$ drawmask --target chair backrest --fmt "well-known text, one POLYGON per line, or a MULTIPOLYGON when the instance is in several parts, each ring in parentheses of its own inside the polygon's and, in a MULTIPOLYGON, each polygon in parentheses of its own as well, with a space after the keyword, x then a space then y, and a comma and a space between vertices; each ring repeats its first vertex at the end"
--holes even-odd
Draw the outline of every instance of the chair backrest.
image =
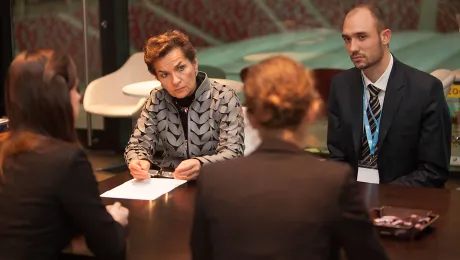
POLYGON ((130 82, 128 83, 133 83, 152 80, 155 77, 150 74, 144 61, 144 53, 142 52, 137 52, 130 56, 128 59, 118 71, 122 71, 124 75, 124 76, 129 77, 128 78, 130 82))
POLYGON ((207 74, 208 78, 219 78, 224 79, 226 78, 226 74, 225 73, 222 69, 208 65, 198 65, 198 70, 201 71, 205 72, 207 74))
POLYGON ((453 83, 455 79, 455 74, 453 71, 445 69, 439 69, 432 72, 431 71, 431 75, 437 78, 441 81, 443 85, 443 89, 445 97, 447 97, 448 94, 453 83))
POLYGON ((122 88, 127 85, 133 83, 151 80, 154 78, 148 71, 143 59, 143 54, 141 51, 130 56, 126 62, 117 70, 111 73, 94 80, 88 85, 84 94, 83 105, 86 111, 91 106, 105 104, 114 104, 130 106, 136 106, 141 98, 126 95, 122 92, 122 88))
MULTIPOLYGON (((333 77, 334 76, 338 73, 343 71, 342 69, 320 68, 318 69, 313 69, 312 71, 315 78, 316 86, 317 90, 319 93, 324 104, 327 104, 329 98, 330 86, 331 81, 333 77)), ((326 105, 324 105, 323 108, 323 113, 325 116, 327 112, 326 109, 326 105)))
POLYGON ((460 84, 460 69, 456 69, 458 70, 454 71, 455 77, 454 81, 455 83, 460 84))

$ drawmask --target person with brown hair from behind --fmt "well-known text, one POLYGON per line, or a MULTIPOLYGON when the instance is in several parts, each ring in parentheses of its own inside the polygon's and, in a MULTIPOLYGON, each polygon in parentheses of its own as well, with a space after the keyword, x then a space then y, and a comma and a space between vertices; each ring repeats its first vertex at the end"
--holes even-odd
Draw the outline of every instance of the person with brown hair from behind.
POLYGON ((310 71, 298 63, 286 57, 278 56, 263 61, 251 67, 246 71, 244 81, 245 104, 250 123, 259 131, 262 142, 254 152, 246 157, 213 164, 204 167, 197 181, 197 189, 194 219, 191 238, 191 246, 193 258, 198 260, 215 259, 225 260, 266 259, 338 259, 342 247, 349 259, 388 259, 374 229, 373 224, 360 196, 358 184, 353 178, 353 170, 347 165, 335 162, 321 161, 316 157, 303 151, 308 129, 322 105, 319 96, 314 87, 314 79, 310 71))

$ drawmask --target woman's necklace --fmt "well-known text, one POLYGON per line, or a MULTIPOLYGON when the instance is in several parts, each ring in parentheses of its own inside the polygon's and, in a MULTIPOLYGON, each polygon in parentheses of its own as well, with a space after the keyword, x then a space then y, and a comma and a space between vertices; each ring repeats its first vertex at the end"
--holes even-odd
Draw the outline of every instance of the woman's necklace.
POLYGON ((179 108, 182 112, 187 113, 189 108, 188 106, 184 107, 186 106, 181 106, 177 100, 175 98, 174 101, 177 108, 179 108))

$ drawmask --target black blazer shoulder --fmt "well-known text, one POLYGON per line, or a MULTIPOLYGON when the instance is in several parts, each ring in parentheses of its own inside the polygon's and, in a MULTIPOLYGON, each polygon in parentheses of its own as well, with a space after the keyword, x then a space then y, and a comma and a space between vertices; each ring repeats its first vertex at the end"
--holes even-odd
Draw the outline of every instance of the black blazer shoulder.
POLYGON ((64 142, 59 140, 53 139, 47 139, 41 146, 38 151, 37 156, 45 156, 51 160, 46 160, 42 161, 46 164, 49 164, 53 166, 58 167, 66 168, 70 167, 74 164, 76 160, 88 160, 87 156, 82 147, 78 144, 72 144, 64 142))
POLYGON ((354 67, 353 67, 340 72, 333 76, 332 80, 335 81, 349 80, 349 79, 358 75, 359 77, 360 70, 354 67))
POLYGON ((55 139, 43 138, 32 151, 20 153, 7 163, 4 173, 4 182, 0 191, 0 222, 19 222, 28 223, 28 228, 23 230, 20 226, 0 224, 0 241, 7 233, 9 237, 8 243, 0 244, 0 259, 29 259, 32 254, 34 259, 53 259, 77 234, 85 237, 87 245, 96 257, 103 259, 125 259, 125 244, 123 227, 110 216, 100 199, 97 182, 93 173, 91 165, 84 151, 79 145, 66 143, 55 139), (29 201, 26 206, 21 202, 25 201, 29 201))
POLYGON ((442 85, 441 81, 439 79, 428 73, 420 70, 416 68, 410 66, 394 58, 394 64, 397 64, 396 65, 395 69, 403 71, 406 79, 412 81, 414 81, 418 83, 418 87, 424 88, 428 88, 429 86, 442 85))
POLYGON ((273 174, 272 170, 274 171, 283 169, 281 173, 287 178, 294 176, 301 176, 304 172, 313 183, 334 189, 339 189, 353 174, 353 170, 349 165, 332 161, 325 161, 300 149, 284 150, 282 148, 278 151, 270 151, 266 144, 262 144, 258 149, 248 156, 227 160, 205 165, 202 169, 199 176, 199 182, 207 188, 218 187, 228 182, 236 183, 241 182, 241 183, 251 181, 248 175, 253 174, 273 174), (275 165, 278 169, 269 168, 275 165), (279 160, 283 162, 275 162, 279 160), (275 163, 271 164, 270 161, 275 163))
MULTIPOLYGON (((430 74, 410 66, 400 61, 393 55, 393 67, 389 78, 397 76, 400 81, 408 84, 404 84, 410 86, 411 86, 411 83, 417 83, 416 86, 422 88, 421 90, 429 90, 433 86, 439 85, 443 86, 440 80, 430 74)), ((331 81, 331 86, 334 87, 338 85, 341 87, 345 86, 349 86, 351 84, 339 84, 342 82, 354 82, 352 80, 361 82, 360 79, 360 70, 354 67, 335 74, 331 81)))

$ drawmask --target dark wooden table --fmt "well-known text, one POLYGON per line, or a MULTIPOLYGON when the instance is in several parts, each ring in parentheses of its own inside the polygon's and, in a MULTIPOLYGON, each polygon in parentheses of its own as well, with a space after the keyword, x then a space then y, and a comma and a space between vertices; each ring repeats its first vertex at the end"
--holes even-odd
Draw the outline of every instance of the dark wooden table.
MULTIPOLYGON (((386 205, 431 210, 441 216, 434 226, 434 230, 428 234, 416 240, 408 241, 385 238, 382 239, 383 243, 392 259, 403 259, 428 260, 439 259, 443 260, 460 259, 460 192, 436 189, 420 188, 408 188, 386 185, 361 184, 363 195, 367 205, 371 207, 386 205)), ((190 259, 189 239, 194 202, 195 188, 194 183, 187 183, 153 201, 109 199, 103 197, 103 202, 107 204, 119 201, 130 210, 128 246, 128 259, 132 260, 155 259, 172 259, 177 260, 190 259)), ((127 172, 106 180, 100 183, 100 192, 104 192, 121 184, 131 178, 127 172)))

